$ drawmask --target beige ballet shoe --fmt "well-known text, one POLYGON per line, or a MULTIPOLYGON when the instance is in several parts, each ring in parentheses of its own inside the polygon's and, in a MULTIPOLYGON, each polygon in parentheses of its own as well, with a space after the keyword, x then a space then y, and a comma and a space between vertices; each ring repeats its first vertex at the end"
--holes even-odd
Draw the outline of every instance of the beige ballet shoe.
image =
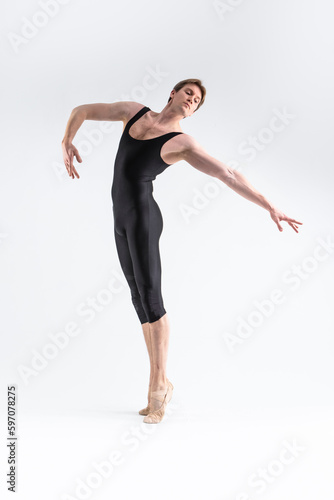
POLYGON ((150 410, 150 406, 148 405, 147 407, 141 410, 139 410, 139 414, 141 415, 145 415, 145 416, 149 414, 150 410))
MULTIPOLYGON (((151 408, 149 403, 147 406, 147 407, 141 410, 139 410, 139 414, 142 415, 146 416, 147 415, 151 412, 151 408)), ((174 387, 173 386, 169 380, 167 378, 167 383, 171 385, 172 391, 174 387)))
POLYGON ((167 385, 167 391, 163 390, 156 391, 152 391, 151 395, 151 399, 154 399, 161 402, 161 407, 156 410, 152 411, 144 417, 143 422, 148 423, 160 423, 163 418, 165 410, 167 403, 171 400, 173 388, 173 385, 169 382, 167 385))

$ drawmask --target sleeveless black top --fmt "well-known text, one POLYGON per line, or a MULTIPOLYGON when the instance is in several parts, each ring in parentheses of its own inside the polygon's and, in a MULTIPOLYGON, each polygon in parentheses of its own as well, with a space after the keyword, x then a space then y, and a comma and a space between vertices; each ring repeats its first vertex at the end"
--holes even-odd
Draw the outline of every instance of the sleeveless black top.
POLYGON ((145 106, 141 109, 128 121, 121 137, 115 160, 113 181, 111 193, 113 202, 113 207, 114 213, 121 213, 126 209, 134 206, 138 207, 149 189, 152 194, 153 186, 152 181, 169 166, 161 157, 160 153, 163 145, 171 138, 184 132, 170 132, 151 139, 136 139, 129 135, 130 126, 143 115, 151 109, 145 106))

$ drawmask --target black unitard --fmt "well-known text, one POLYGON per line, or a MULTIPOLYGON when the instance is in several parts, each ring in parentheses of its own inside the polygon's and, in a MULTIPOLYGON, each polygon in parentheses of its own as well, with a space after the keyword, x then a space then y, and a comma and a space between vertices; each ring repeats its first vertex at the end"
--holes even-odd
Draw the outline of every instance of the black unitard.
POLYGON ((159 240, 163 227, 162 215, 158 205, 153 197, 153 180, 169 166, 160 156, 161 147, 170 139, 181 132, 172 132, 150 139, 139 140, 130 136, 129 131, 131 125, 151 109, 145 106, 128 121, 122 135, 115 160, 114 173, 111 194, 113 203, 114 231, 117 250, 121 266, 130 288, 132 302, 141 323, 158 321, 166 312, 163 302, 161 291, 161 265, 159 247, 159 240))

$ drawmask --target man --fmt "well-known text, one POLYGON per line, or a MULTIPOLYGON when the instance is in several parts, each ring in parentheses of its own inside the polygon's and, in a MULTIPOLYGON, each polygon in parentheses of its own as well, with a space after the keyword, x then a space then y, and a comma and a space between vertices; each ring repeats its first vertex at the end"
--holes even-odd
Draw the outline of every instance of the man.
POLYGON ((187 79, 176 84, 164 109, 158 114, 140 103, 128 101, 106 104, 94 104, 82 105, 74 108, 68 121, 62 144, 64 162, 69 175, 73 179, 80 176, 73 164, 74 155, 78 162, 82 162, 79 152, 72 143, 74 136, 84 120, 100 120, 123 121, 124 127, 116 157, 112 190, 115 241, 120 262, 131 291, 131 298, 142 327, 149 355, 151 369, 148 396, 148 406, 138 413, 145 415, 144 423, 157 423, 162 420, 166 405, 171 398, 173 386, 166 376, 166 368, 169 337, 169 322, 161 294, 161 267, 159 249, 159 240, 162 230, 162 216, 159 208, 152 195, 152 181, 170 165, 183 160, 202 172, 219 179, 239 194, 267 210, 280 231, 283 231, 280 221, 286 221, 298 234, 298 221, 287 216, 273 205, 248 182, 244 176, 208 154, 193 137, 182 132, 179 121, 190 116, 204 103, 206 90, 201 81, 197 79, 187 79))

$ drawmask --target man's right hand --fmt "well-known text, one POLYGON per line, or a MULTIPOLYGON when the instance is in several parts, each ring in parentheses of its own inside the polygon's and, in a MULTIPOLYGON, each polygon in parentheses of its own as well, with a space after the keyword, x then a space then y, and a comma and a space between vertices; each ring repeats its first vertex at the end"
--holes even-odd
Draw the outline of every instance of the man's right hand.
POLYGON ((70 177, 74 179, 74 175, 76 175, 79 179, 79 175, 75 168, 73 164, 73 160, 74 156, 75 156, 78 162, 81 163, 82 159, 78 151, 74 145, 70 142, 62 140, 62 144, 63 158, 65 166, 67 170, 70 177))

